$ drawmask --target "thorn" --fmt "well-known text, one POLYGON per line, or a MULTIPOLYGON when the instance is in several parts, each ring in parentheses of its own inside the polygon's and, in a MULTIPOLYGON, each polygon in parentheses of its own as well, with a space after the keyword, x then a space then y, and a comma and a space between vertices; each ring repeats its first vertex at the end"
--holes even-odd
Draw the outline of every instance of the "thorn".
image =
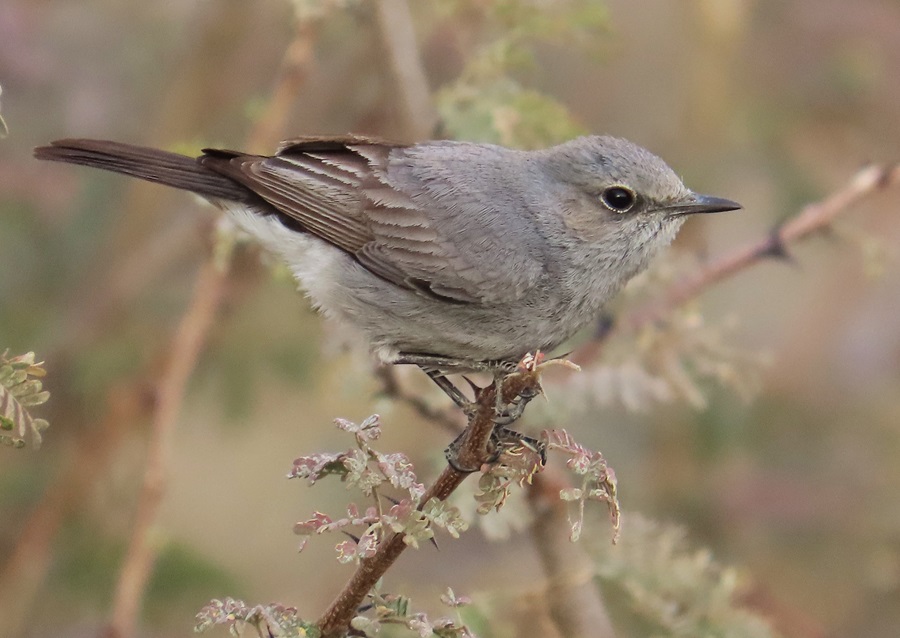
POLYGON ((761 256, 765 257, 769 257, 787 262, 793 264, 797 263, 789 251, 781 235, 781 230, 785 222, 780 222, 769 232, 769 242, 767 247, 761 252, 761 256))
POLYGON ((353 534, 345 530, 341 530, 343 534, 351 538, 354 542, 358 544, 360 540, 360 537, 356 536, 353 534))
POLYGON ((896 163, 888 166, 881 167, 881 171, 878 177, 877 184, 877 188, 884 188, 890 185, 894 172, 900 169, 900 163, 896 163))
POLYGON ((484 389, 474 383, 471 379, 464 375, 461 375, 463 380, 466 381, 476 398, 476 402, 479 393, 484 389))

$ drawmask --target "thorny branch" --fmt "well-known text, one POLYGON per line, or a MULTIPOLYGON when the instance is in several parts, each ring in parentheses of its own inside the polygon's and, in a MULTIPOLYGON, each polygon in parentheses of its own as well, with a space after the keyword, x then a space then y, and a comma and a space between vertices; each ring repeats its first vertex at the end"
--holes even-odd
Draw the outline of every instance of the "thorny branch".
MULTIPOLYGON (((378 581, 397 559, 406 547, 403 532, 392 535, 384 541, 374 556, 361 560, 356 572, 316 624, 326 638, 343 635, 365 598, 378 581)), ((458 467, 480 467, 490 460, 489 439, 494 428, 495 408, 497 404, 497 381, 478 392, 456 458, 458 467)), ((536 369, 520 370, 502 379, 500 404, 509 404, 519 396, 540 392, 540 372, 536 369)), ((432 498, 445 501, 469 474, 448 465, 420 500, 421 504, 425 504, 432 498)))

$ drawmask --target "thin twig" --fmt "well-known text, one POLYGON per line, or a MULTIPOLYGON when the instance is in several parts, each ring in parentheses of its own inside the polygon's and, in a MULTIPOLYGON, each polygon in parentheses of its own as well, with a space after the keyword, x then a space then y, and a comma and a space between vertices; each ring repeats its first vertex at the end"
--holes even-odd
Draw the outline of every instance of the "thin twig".
MULTIPOLYGON (((325 638, 329 638, 344 635, 358 609, 376 583, 393 564, 406 547, 403 532, 392 535, 383 542, 374 556, 361 560, 357 570, 317 623, 325 638)), ((479 391, 456 457, 458 467, 480 467, 490 459, 489 440, 494 427, 496 399, 496 383, 479 391)), ((534 370, 511 375, 505 378, 502 384, 502 402, 509 405, 516 396, 540 391, 540 374, 534 370)), ((445 501, 469 474, 459 471, 448 465, 426 492, 420 503, 420 507, 433 498, 445 501)))
POLYGON ((318 32, 315 21, 297 17, 294 38, 284 53, 278 77, 265 111, 248 137, 247 146, 251 151, 268 152, 277 144, 290 114, 290 109, 296 103, 296 98, 307 79, 312 60, 318 32))

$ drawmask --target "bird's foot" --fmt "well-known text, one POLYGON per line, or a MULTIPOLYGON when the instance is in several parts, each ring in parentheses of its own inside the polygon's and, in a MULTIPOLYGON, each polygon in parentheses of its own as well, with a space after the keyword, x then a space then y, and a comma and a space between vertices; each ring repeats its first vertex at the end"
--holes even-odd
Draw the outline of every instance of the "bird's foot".
POLYGON ((449 465, 455 470, 462 473, 471 473, 483 470, 485 465, 493 465, 505 457, 509 458, 521 456, 523 452, 528 451, 538 456, 540 468, 546 465, 546 445, 539 440, 503 426, 496 426, 490 436, 489 448, 490 452, 483 465, 475 468, 464 467, 459 464, 458 459, 460 449, 464 439, 465 433, 460 434, 445 450, 445 457, 449 465))

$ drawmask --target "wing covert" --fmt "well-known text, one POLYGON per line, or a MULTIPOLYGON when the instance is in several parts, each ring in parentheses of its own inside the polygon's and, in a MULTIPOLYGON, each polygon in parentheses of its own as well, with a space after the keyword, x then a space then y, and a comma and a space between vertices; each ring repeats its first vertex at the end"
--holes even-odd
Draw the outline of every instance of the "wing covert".
POLYGON ((354 256, 359 263, 374 274, 398 286, 452 303, 498 302, 520 297, 536 274, 534 263, 517 268, 511 279, 508 273, 489 272, 491 261, 474 260, 459 243, 482 231, 486 218, 478 220, 479 208, 448 209, 439 197, 423 196, 417 185, 394 174, 409 168, 406 146, 358 136, 328 138, 300 138, 284 143, 275 157, 257 156, 228 151, 206 150, 199 161, 208 168, 230 177, 255 192, 291 227, 299 227, 354 256))

